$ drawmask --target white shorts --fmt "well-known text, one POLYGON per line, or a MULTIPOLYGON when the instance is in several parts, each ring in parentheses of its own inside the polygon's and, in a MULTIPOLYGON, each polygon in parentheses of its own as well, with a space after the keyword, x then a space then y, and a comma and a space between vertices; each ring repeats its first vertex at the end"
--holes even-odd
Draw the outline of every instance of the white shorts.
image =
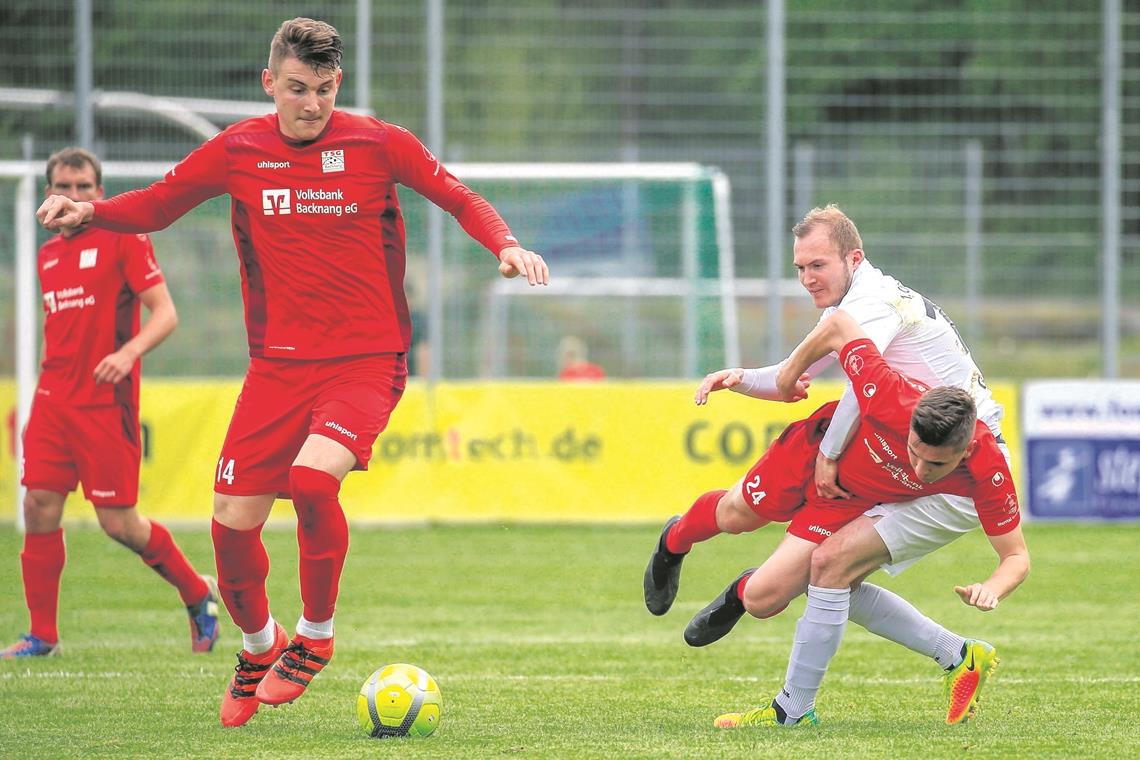
MULTIPOLYGON (((972 498, 945 494, 937 494, 902 503, 880 504, 866 511, 865 516, 880 518, 873 525, 884 542, 891 556, 891 562, 880 567, 889 574, 896 575, 926 555, 950 543, 979 526, 980 522, 972 498)), ((999 445, 1008 462, 1010 453, 1004 444, 999 445)))

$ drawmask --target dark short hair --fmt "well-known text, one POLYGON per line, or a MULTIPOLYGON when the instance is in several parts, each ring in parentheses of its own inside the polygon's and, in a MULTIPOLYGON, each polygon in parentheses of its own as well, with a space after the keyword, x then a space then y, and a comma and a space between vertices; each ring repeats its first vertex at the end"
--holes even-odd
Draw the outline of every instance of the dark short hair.
POLYGON ((956 450, 964 450, 974 435, 977 417, 975 403, 967 391, 957 387, 941 386, 929 390, 921 397, 912 414, 911 427, 920 440, 927 445, 936 447, 951 446, 956 450))
POLYGON ((857 249, 862 250, 863 245, 860 234, 853 221, 835 204, 829 204, 822 208, 813 208, 792 228, 793 235, 798 239, 804 238, 818 227, 823 226, 827 228, 829 239, 835 247, 840 258, 845 258, 850 251, 857 249))
POLYGON ((45 175, 49 188, 53 183, 53 174, 56 167, 61 165, 76 169, 82 169, 89 165, 94 169, 96 177, 96 186, 102 186, 102 168, 101 163, 97 156, 88 150, 78 147, 67 147, 56 152, 50 156, 46 164, 45 175))
POLYGON ((317 74, 339 69, 343 52, 342 41, 336 29, 328 23, 303 17, 298 17, 284 22, 276 32, 272 39, 268 64, 269 70, 275 74, 283 60, 292 57, 307 65, 317 74))

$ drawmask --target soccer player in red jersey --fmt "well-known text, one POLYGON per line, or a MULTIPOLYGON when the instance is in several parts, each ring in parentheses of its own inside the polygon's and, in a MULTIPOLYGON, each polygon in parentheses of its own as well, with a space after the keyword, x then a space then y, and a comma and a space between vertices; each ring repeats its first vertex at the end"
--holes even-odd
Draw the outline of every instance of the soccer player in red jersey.
MULTIPOLYGON (((785 687, 769 706, 719 717, 717 726, 815 724, 814 700, 827 665, 837 649, 849 615, 870 630, 951 665, 961 640, 895 597, 890 605, 897 620, 880 620, 875 613, 877 587, 865 596, 860 580, 891 559, 885 545, 877 556, 848 555, 846 526, 878 503, 909 503, 924 494, 940 492, 972 497, 984 531, 999 558, 997 567, 986 581, 954 588, 965 603, 988 611, 1023 582, 1029 571, 1028 553, 1020 527, 1019 505, 1007 463, 991 430, 977 418, 975 406, 967 391, 945 385, 932 389, 890 368, 855 320, 839 309, 813 330, 781 369, 776 383, 789 394, 805 368, 825 353, 838 350, 842 366, 857 392, 861 418, 851 445, 838 460, 839 480, 852 497, 844 500, 830 500, 817 493, 812 471, 823 423, 834 405, 827 405, 806 421, 794 424, 745 478, 745 489, 755 477, 750 504, 759 517, 773 521, 791 520, 786 538, 758 570, 746 572, 689 623, 685 638, 699 646, 725 636, 745 610, 760 618, 776 614, 806 588, 808 607, 798 624, 785 687)), ((961 722, 976 709, 978 692, 997 661, 991 648, 969 645, 966 659, 947 673, 952 697, 947 722, 961 722)))
MULTIPOLYGON (((189 612, 192 652, 209 652, 218 636, 217 594, 212 577, 198 575, 163 525, 140 516, 136 508, 141 456, 139 414, 140 357, 163 341, 177 327, 177 313, 147 236, 80 227, 67 228, 43 245, 37 257, 44 304, 44 357, 30 417, 23 435, 23 484, 27 489, 23 505, 26 531, 21 559, 25 596, 30 615, 30 632, 0 653, 0 658, 52 655, 58 651, 58 602, 65 552, 61 521, 66 497, 80 482, 106 534, 134 551, 178 591, 189 612), (140 330, 140 302, 147 307, 150 316, 140 330)), ((97 157, 82 148, 68 148, 53 154, 46 165, 47 195, 57 194, 75 203, 103 198, 101 165, 97 157)))
POLYGON ((399 126, 334 109, 341 78, 342 42, 336 30, 326 23, 300 17, 283 23, 274 36, 261 86, 275 102, 275 113, 236 123, 198 148, 152 186, 91 205, 53 195, 36 212, 49 230, 86 222, 123 232, 162 229, 206 199, 228 192, 232 201, 232 227, 240 265, 251 361, 215 471, 213 536, 222 599, 244 636, 236 673, 223 697, 220 722, 227 727, 245 724, 261 704, 279 704, 296 699, 333 654, 333 614, 348 543, 347 523, 338 498, 341 481, 350 471, 367 467, 375 441, 404 390, 412 326, 405 291, 405 232, 395 185, 403 184, 452 214, 468 234, 496 256, 503 277, 525 276, 530 285, 548 284, 549 270, 540 255, 522 248, 493 207, 456 179, 414 135, 399 126), (291 642, 269 612, 265 583, 269 562, 259 534, 277 496, 291 497, 297 517, 303 611, 291 642))

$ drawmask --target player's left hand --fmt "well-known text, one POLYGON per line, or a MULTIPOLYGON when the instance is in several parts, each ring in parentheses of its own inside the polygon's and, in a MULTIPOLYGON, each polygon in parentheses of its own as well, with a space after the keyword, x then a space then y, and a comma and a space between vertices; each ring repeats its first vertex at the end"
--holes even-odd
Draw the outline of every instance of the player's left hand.
POLYGON ((97 384, 102 383, 116 383, 128 376, 138 358, 124 348, 106 356, 99 362, 94 371, 94 378, 97 384))
POLYGON ((506 278, 513 278, 524 273, 529 284, 533 286, 538 284, 549 285, 549 269, 541 256, 535 252, 524 249, 518 246, 512 246, 502 250, 499 255, 499 273, 506 278))
POLYGON ((985 611, 993 610, 998 605, 999 601, 998 596, 988 589, 981 583, 975 583, 968 586, 955 586, 954 590, 965 604, 976 607, 980 610, 985 611))
POLYGON ((743 375, 743 368, 730 368, 716 371, 707 375, 697 388, 694 398, 696 405, 704 405, 707 401, 709 393, 734 387, 742 381, 743 375))

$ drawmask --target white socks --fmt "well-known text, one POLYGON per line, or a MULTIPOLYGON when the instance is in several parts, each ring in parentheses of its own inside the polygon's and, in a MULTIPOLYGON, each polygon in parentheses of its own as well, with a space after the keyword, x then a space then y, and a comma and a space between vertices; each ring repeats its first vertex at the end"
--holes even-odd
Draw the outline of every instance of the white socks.
POLYGON ((797 625, 784 688, 775 700, 787 714, 789 722, 793 722, 805 714, 812 706, 829 663, 839 648, 849 611, 851 592, 849 588, 835 589, 808 585, 807 606, 797 625))
POLYGON ((243 632, 242 636, 244 649, 251 654, 260 654, 269 650, 272 646, 274 642, 276 625, 274 619, 270 616, 266 624, 260 631, 250 634, 243 632))
POLYGON ((886 589, 864 582, 851 593, 849 619, 873 633, 933 659, 944 669, 952 668, 960 662, 964 638, 950 631, 924 615, 908 601, 886 589))
MULTIPOLYGON (((269 650, 274 644, 276 624, 274 619, 270 616, 265 626, 259 631, 252 634, 243 633, 242 636, 244 649, 251 654, 260 654, 269 650)), ((317 622, 309 621, 302 615, 298 622, 296 631, 299 635, 312 639, 326 639, 333 636, 333 618, 317 622)))
POLYGON ((302 615, 299 619, 296 630, 297 635, 312 639, 325 639, 330 638, 334 635, 333 620, 331 617, 325 621, 314 622, 308 620, 302 615))

